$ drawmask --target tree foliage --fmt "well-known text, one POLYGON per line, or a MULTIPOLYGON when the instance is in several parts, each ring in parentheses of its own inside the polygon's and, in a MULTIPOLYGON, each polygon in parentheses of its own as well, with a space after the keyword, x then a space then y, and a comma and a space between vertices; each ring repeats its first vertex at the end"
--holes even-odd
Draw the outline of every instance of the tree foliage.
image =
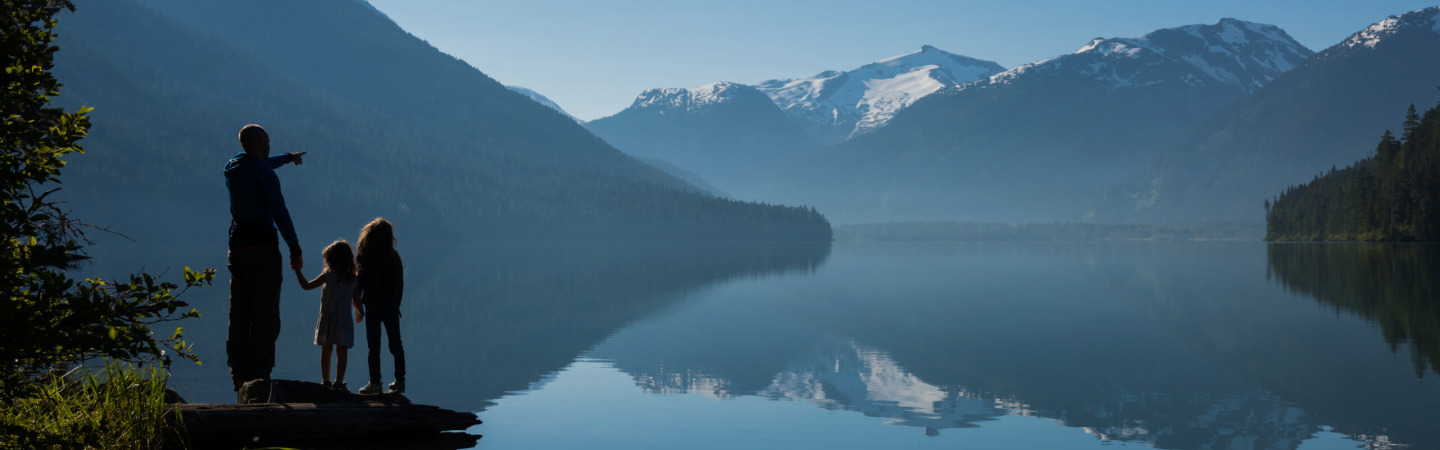
POLYGON ((1402 125, 1402 135, 1397 139, 1389 130, 1383 134, 1372 155, 1344 169, 1331 168, 1329 172, 1315 177, 1311 182, 1288 188, 1276 198, 1267 211, 1267 240, 1278 241, 1298 240, 1327 241, 1440 241, 1440 158, 1440 104, 1421 115, 1410 105, 1402 125))
MULTIPOLYGON (((164 347, 180 356, 195 359, 179 328, 169 335, 156 336, 151 325, 199 315, 176 297, 184 290, 175 283, 157 281, 151 274, 132 274, 127 281, 73 280, 66 271, 81 259, 85 225, 71 218, 62 205, 49 197, 58 190, 65 156, 85 153, 79 144, 90 124, 85 107, 71 113, 49 105, 61 86, 50 72, 56 48, 53 44, 56 12, 74 7, 65 0, 6 0, 0 15, 0 48, 5 58, 5 69, 0 78, 0 175, 0 289, 4 304, 0 309, 0 398, 13 399, 33 388, 32 377, 50 366, 101 357, 135 361, 161 356, 164 347)), ((183 288, 210 284, 214 276, 213 269, 194 271, 186 267, 183 288)))

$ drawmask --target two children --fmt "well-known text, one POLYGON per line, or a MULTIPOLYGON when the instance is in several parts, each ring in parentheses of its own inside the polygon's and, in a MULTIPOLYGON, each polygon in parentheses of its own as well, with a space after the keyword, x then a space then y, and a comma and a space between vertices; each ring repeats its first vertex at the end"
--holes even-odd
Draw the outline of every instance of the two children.
POLYGON ((403 292, 403 267, 397 251, 392 223, 378 217, 364 227, 357 243, 358 253, 353 255, 348 241, 337 240, 321 252, 326 268, 314 280, 306 281, 300 269, 294 271, 303 289, 310 290, 323 286, 320 313, 315 334, 315 344, 322 347, 322 386, 349 391, 344 381, 348 350, 354 342, 354 324, 365 320, 368 345, 369 382, 358 391, 362 394, 381 393, 379 354, 381 326, 385 328, 395 365, 395 381, 388 386, 395 392, 404 392, 405 361, 399 326, 399 307, 403 292), (332 352, 336 355, 336 377, 333 385, 330 380, 330 364, 332 352), (352 307, 356 314, 351 322, 352 307))

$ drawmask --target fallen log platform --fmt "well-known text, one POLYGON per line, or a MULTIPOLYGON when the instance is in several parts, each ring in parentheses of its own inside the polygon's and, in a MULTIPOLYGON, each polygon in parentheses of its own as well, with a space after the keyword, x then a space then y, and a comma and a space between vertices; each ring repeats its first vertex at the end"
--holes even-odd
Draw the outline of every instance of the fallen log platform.
MULTIPOLYGON (((473 413, 452 411, 433 406, 412 404, 402 394, 362 395, 340 392, 311 402, 283 402, 263 403, 242 397, 243 404, 174 404, 192 448, 230 448, 268 446, 359 448, 372 444, 378 447, 399 446, 414 448, 455 449, 473 447, 481 436, 462 433, 481 422, 473 413)), ((306 382, 277 380, 273 386, 289 385, 289 392, 306 391, 295 387, 306 382)), ((303 396, 289 395, 286 401, 303 396)), ((259 391, 247 383, 250 392, 259 391)))

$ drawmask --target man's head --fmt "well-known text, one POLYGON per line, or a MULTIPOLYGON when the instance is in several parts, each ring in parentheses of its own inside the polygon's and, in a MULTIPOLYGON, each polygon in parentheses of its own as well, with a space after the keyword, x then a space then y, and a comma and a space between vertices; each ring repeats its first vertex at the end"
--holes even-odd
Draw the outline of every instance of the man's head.
POLYGON ((264 128, 256 124, 249 124, 242 128, 239 134, 239 140, 245 152, 253 156, 264 158, 269 156, 270 148, 269 142, 270 138, 264 128))

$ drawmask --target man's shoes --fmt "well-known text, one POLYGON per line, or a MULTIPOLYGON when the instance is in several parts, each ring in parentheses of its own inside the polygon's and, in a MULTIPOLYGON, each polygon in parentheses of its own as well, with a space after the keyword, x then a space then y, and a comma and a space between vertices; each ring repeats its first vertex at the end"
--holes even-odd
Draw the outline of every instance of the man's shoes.
POLYGON ((397 381, 390 383, 388 388, 396 393, 404 393, 405 387, 403 381, 397 381))
POLYGON ((382 390, 380 383, 375 381, 370 381, 358 391, 359 394, 368 395, 376 394, 380 394, 382 390))

